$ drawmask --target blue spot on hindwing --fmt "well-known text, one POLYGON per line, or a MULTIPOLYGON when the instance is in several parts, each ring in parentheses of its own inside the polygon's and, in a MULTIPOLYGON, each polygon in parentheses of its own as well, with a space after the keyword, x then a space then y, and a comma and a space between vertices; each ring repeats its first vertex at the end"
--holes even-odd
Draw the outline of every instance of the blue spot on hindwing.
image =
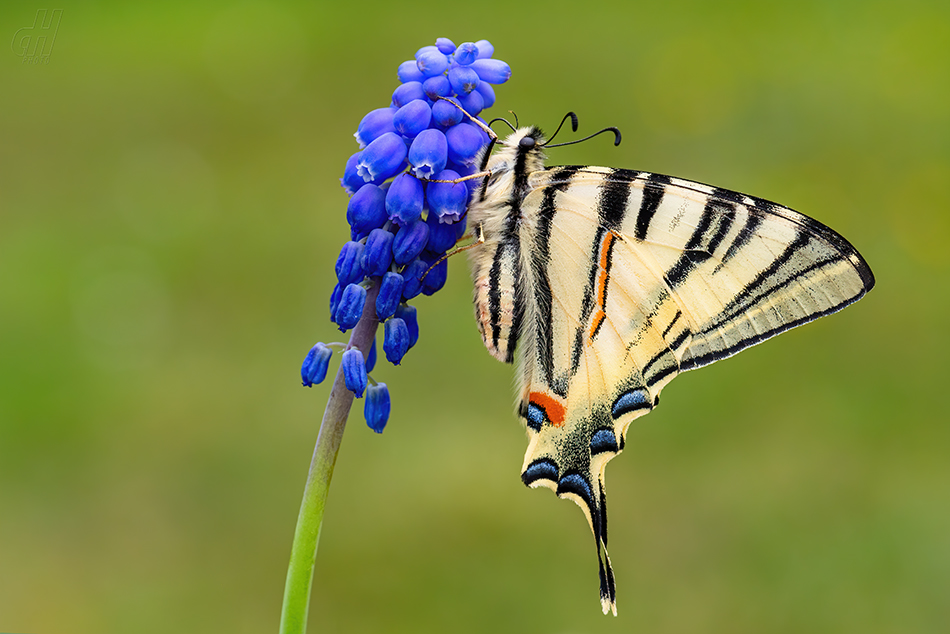
POLYGON ((555 463, 549 459, 538 459, 531 463, 522 475, 522 479, 525 485, 529 485, 538 480, 549 480, 553 482, 557 482, 558 473, 558 469, 555 463))
POLYGON ((590 447, 591 455, 607 452, 617 452, 618 448, 615 433, 612 429, 599 429, 593 436, 590 442, 590 447))
POLYGON ((556 492, 559 496, 563 493, 572 493, 577 495, 583 499, 589 508, 593 508, 593 497, 590 485, 584 477, 576 473, 568 473, 559 480, 556 492))
POLYGON ((614 419, 618 418, 624 414, 641 409, 650 409, 650 400, 646 391, 640 388, 637 388, 626 392, 620 395, 615 401, 612 408, 612 415, 614 419))
POLYGON ((525 416, 528 426, 536 431, 540 432, 546 420, 546 415, 545 410, 533 403, 529 402, 525 416))

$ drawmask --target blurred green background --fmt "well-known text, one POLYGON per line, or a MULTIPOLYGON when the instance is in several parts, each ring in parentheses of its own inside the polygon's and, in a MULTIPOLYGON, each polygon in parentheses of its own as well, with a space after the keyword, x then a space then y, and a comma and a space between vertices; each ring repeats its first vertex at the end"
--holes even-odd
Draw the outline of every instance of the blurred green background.
POLYGON ((7 42, 43 8, 65 9, 48 64, 25 64, 10 46, 0 60, 0 451, 0 630, 29 633, 275 632, 297 509, 328 387, 300 388, 298 364, 313 341, 339 339, 326 316, 336 253, 346 234, 341 173, 362 114, 388 103, 397 65, 440 35, 458 42, 488 38, 515 73, 492 111, 552 128, 569 108, 579 113, 582 133, 615 124, 625 133, 619 149, 602 139, 552 151, 552 163, 595 163, 673 174, 769 198, 806 212, 844 234, 872 264, 879 286, 860 304, 712 367, 680 377, 664 391, 663 406, 631 427, 625 453, 610 465, 611 551, 619 588, 619 618, 601 617, 590 531, 577 507, 519 483, 525 438, 512 410, 512 371, 484 353, 474 325, 466 263, 453 259, 447 289, 418 303, 423 337, 399 369, 382 362, 375 374, 392 388, 394 412, 385 434, 376 436, 355 415, 343 442, 318 554, 310 623, 312 632, 937 633, 950 625, 950 408, 946 397, 950 254, 950 7, 946 2, 811 2, 527 3, 163 3, 71 2, 7 5, 0 16, 0 36, 7 42))

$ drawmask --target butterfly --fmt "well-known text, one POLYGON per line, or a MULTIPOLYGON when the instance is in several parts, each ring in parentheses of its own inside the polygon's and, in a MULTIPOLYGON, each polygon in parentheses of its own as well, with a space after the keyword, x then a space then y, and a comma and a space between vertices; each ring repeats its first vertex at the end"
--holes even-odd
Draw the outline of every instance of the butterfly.
POLYGON ((479 243, 469 250, 477 323, 485 346, 496 359, 516 364, 518 413, 530 438, 520 477, 527 486, 551 488, 559 497, 575 501, 584 512, 596 542, 602 610, 616 615, 616 586, 607 551, 607 519, 604 477, 606 464, 622 451, 630 422, 657 407, 660 390, 679 373, 717 362, 789 329, 837 311, 861 298, 875 285, 872 271, 857 250, 838 233, 799 212, 763 199, 683 179, 645 172, 593 166, 545 167, 545 137, 538 127, 519 127, 492 153, 496 135, 483 153, 481 183, 469 205, 468 218, 479 243))

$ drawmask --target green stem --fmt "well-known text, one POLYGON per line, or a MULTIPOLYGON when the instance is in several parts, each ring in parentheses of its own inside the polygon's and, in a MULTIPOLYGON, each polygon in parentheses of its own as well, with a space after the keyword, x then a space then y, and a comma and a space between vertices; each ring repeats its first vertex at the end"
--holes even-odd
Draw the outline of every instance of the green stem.
MULTIPOLYGON (((318 436, 298 517, 286 581, 280 624, 280 634, 305 634, 315 558, 329 486, 347 419, 354 397, 353 393, 346 388, 341 365, 335 377, 318 436)), ((348 348, 357 347, 367 357, 378 326, 375 307, 379 284, 375 279, 368 290, 363 313, 349 340, 348 348)))

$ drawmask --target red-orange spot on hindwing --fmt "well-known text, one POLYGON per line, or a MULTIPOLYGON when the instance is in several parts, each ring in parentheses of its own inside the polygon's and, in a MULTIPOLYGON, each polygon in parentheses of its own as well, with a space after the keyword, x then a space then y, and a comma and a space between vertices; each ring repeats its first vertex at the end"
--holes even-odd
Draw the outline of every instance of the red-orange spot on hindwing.
POLYGON ((563 404, 554 397, 546 393, 538 392, 531 392, 529 395, 529 402, 544 410, 546 416, 553 426, 560 427, 564 424, 565 416, 565 410, 563 404))

